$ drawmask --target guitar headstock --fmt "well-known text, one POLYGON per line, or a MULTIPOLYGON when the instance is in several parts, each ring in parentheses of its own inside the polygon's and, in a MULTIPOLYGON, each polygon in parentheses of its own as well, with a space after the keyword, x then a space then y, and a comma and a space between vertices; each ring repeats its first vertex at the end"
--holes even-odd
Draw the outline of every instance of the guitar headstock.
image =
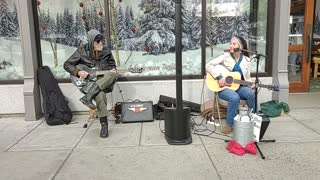
POLYGON ((266 89, 274 91, 277 92, 281 91, 280 90, 279 86, 277 85, 271 84, 269 85, 261 84, 259 82, 258 87, 268 88, 266 89))
POLYGON ((279 92, 280 90, 278 85, 270 84, 272 85, 266 85, 266 88, 269 90, 276 91, 274 92, 279 92))

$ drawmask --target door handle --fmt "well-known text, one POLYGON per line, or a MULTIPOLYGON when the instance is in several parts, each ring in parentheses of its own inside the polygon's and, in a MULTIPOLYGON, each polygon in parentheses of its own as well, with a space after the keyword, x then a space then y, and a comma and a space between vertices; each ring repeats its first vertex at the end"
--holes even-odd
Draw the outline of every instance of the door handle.
POLYGON ((312 52, 311 53, 312 49, 312 41, 311 30, 311 26, 309 23, 307 26, 307 40, 306 55, 306 61, 308 64, 311 60, 311 56, 312 52))

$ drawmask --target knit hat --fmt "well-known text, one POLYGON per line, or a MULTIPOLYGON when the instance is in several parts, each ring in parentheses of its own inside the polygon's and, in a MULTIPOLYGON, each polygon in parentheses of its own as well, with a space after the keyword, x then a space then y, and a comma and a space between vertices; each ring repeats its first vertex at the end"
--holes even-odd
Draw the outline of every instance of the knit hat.
POLYGON ((239 44, 239 48, 242 49, 248 50, 247 49, 247 45, 246 40, 245 40, 241 37, 237 36, 233 36, 232 39, 233 40, 234 40, 239 44))

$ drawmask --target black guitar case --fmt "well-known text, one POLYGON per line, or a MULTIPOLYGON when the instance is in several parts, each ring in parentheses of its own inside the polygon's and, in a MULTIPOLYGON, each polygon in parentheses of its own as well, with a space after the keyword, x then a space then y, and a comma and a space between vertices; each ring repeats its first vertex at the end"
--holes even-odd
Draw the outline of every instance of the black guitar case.
POLYGON ((68 101, 66 97, 63 95, 61 90, 56 79, 54 77, 51 71, 48 66, 43 66, 38 69, 38 78, 41 90, 41 92, 43 99, 43 108, 45 116, 45 119, 48 125, 54 125, 69 124, 71 121, 73 116, 71 111, 68 105, 68 101))

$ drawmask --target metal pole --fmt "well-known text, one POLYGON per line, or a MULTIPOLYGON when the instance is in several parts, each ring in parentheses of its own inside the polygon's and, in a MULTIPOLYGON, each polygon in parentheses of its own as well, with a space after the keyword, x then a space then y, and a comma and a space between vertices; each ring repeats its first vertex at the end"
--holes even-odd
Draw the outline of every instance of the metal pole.
POLYGON ((109 0, 104 0, 104 4, 105 8, 104 7, 105 13, 105 30, 106 36, 105 34, 106 38, 105 36, 107 42, 107 46, 111 48, 111 44, 110 31, 110 23, 109 8, 109 0))
POLYGON ((176 90, 177 104, 176 111, 177 109, 176 120, 181 120, 182 118, 182 72, 182 30, 181 32, 182 24, 182 15, 181 4, 181 0, 176 0, 175 9, 175 22, 176 30, 175 28, 176 34, 175 42, 176 58, 176 90))
POLYGON ((206 74, 205 63, 206 65, 206 23, 207 19, 206 14, 206 0, 202 0, 202 13, 201 30, 201 64, 202 62, 201 69, 201 74, 203 78, 206 74))

